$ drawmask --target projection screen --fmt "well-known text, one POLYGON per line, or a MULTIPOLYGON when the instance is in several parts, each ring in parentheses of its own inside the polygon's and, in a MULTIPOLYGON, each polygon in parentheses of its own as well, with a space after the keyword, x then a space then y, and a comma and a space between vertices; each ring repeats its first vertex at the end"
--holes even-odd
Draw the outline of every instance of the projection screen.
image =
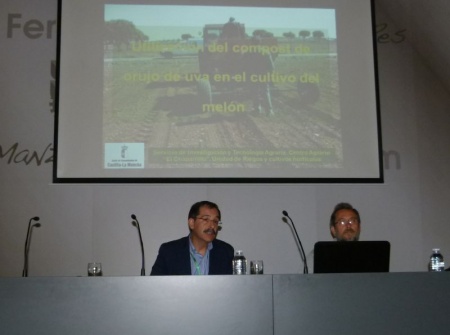
POLYGON ((54 182, 268 182, 382 182, 381 145, 374 35, 373 4, 370 0, 295 0, 190 1, 124 0, 120 1, 88 0, 59 0, 58 61, 56 97, 54 182))

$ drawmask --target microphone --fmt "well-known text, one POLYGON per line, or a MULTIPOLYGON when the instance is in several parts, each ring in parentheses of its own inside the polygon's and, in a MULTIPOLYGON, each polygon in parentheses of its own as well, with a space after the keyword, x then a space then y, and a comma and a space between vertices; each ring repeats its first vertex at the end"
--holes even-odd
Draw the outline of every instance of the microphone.
POLYGON ((283 210, 282 213, 285 217, 283 218, 284 220, 284 222, 288 223, 286 219, 287 218, 288 218, 292 226, 296 236, 298 244, 299 244, 300 248, 300 254, 304 265, 303 272, 304 274, 308 274, 308 268, 307 264, 306 255, 305 253, 300 239, 293 221, 289 215, 287 211, 283 210))
POLYGON ((137 227, 139 235, 141 248, 142 257, 142 261, 141 276, 145 276, 145 258, 144 247, 141 232, 139 222, 134 214, 132 214, 131 217, 133 219, 132 224, 137 227))
POLYGON ((30 234, 32 227, 39 227, 42 225, 39 223, 33 224, 33 226, 31 225, 32 221, 38 221, 41 219, 40 218, 36 216, 37 217, 33 217, 29 220, 27 232, 25 244, 24 255, 24 265, 22 275, 22 277, 28 277, 28 258, 31 236, 30 234))

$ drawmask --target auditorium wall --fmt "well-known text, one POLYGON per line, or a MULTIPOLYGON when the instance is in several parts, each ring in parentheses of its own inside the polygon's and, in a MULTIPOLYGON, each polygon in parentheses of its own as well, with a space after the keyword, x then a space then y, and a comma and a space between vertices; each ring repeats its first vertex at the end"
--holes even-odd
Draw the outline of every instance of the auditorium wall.
POLYGON ((450 229, 447 223, 450 179, 448 175, 450 133, 449 96, 448 91, 425 64, 424 54, 415 49, 414 40, 418 35, 412 6, 391 12, 387 1, 377 1, 377 15, 378 59, 385 183, 381 184, 127 184, 102 185, 82 184, 52 184, 52 180, 57 0, 7 0, 0 3, 0 276, 20 276, 22 272, 25 239, 29 218, 40 216, 41 227, 33 229, 29 270, 29 276, 71 276, 86 275, 86 264, 92 261, 102 262, 105 276, 134 276, 140 274, 140 250, 138 233, 129 216, 134 213, 140 221, 146 253, 146 268, 148 274, 161 243, 187 235, 187 212, 194 202, 206 199, 218 203, 222 211, 224 225, 220 238, 243 250, 248 259, 264 259, 267 274, 302 273, 302 265, 297 246, 290 227, 282 221, 282 210, 286 210, 294 220, 306 252, 310 252, 317 240, 331 240, 328 228, 329 216, 335 204, 342 201, 350 202, 361 211, 362 223, 361 240, 387 240, 391 242, 391 271, 425 271, 431 248, 439 246, 450 263, 450 229))

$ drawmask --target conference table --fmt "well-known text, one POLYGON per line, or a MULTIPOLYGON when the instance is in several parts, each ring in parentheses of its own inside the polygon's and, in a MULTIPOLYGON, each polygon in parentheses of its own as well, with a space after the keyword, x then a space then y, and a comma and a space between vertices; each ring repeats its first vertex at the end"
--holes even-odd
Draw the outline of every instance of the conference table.
POLYGON ((24 334, 106 334, 110 335, 119 334, 256 334, 260 335, 317 334, 378 334, 448 334, 450 323, 450 272, 438 273, 417 272, 413 273, 310 274, 215 276, 125 277, 54 277, 0 278, 0 333, 5 335, 24 334))

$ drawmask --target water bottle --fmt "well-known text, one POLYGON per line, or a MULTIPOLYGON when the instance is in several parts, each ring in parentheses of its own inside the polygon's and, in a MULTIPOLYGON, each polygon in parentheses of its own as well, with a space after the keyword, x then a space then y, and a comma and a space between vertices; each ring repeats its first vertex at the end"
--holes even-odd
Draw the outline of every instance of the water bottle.
POLYGON ((247 262, 246 259, 241 250, 237 250, 234 257, 232 262, 233 272, 234 275, 244 275, 248 272, 246 270, 247 266, 247 262))
POLYGON ((428 270, 432 272, 440 272, 445 270, 445 265, 444 260, 439 248, 434 248, 431 257, 430 255, 429 267, 428 265, 428 270))

